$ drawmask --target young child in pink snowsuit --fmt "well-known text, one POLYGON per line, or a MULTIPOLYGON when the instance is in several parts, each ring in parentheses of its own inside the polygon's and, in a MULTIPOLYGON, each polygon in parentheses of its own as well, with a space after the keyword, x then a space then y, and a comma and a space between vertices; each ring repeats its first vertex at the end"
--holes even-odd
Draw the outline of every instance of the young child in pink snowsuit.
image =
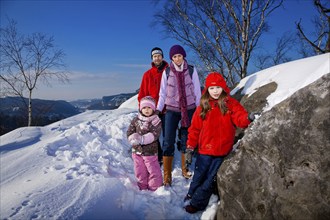
POLYGON ((158 146, 159 142, 157 141, 160 135, 161 131, 161 121, 157 114, 155 114, 155 100, 150 96, 146 96, 140 100, 139 111, 138 115, 132 120, 127 131, 127 137, 129 142, 132 146, 132 159, 133 157, 135 175, 137 179, 137 183, 140 190, 149 190, 154 191, 162 185, 162 175, 160 165, 158 161, 158 146))

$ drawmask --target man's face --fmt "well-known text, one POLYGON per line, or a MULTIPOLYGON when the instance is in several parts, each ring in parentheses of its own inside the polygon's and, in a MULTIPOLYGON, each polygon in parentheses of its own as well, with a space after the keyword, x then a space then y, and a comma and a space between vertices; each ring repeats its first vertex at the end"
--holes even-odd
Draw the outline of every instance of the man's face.
POLYGON ((157 66, 161 65, 161 64, 163 60, 163 58, 161 54, 154 54, 152 57, 153 63, 157 66))

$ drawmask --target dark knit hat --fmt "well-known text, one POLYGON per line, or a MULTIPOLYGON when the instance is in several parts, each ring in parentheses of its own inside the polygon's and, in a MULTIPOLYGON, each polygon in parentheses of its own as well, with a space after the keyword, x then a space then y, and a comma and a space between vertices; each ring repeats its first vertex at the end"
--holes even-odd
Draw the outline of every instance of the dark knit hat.
POLYGON ((154 47, 151 51, 151 58, 152 58, 154 54, 158 54, 162 55, 163 58, 163 53, 162 49, 158 47, 154 47))
POLYGON ((181 54, 184 58, 186 57, 186 53, 183 47, 179 45, 175 45, 171 47, 170 50, 169 54, 171 61, 172 59, 172 57, 176 54, 181 54))
POLYGON ((206 91, 210 86, 220 86, 228 95, 230 92, 230 90, 225 81, 223 77, 220 73, 215 72, 211 72, 206 78, 205 83, 205 87, 206 91))
POLYGON ((154 112, 156 109, 155 99, 150 96, 146 96, 144 97, 140 100, 140 105, 139 107, 140 111, 145 107, 150 107, 154 112))

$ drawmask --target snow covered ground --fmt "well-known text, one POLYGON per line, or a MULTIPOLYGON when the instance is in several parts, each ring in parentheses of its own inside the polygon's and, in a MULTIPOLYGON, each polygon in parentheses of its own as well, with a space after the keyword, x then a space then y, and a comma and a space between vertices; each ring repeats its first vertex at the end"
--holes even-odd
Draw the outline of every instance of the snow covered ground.
MULTIPOLYGON (((178 151, 175 155, 172 188, 161 187, 156 192, 140 191, 136 184, 130 150, 130 146, 126 138, 126 130, 131 120, 137 113, 137 100, 136 96, 121 105, 120 109, 101 111, 88 111, 52 124, 42 127, 25 127, 17 129, 0 137, 1 200, 0 205, 0 219, 213 219, 218 205, 218 198, 214 194, 211 198, 207 210, 192 215, 187 213, 183 209, 183 199, 188 190, 190 181, 182 178, 178 151)), ((268 110, 291 95, 296 91, 304 87, 330 72, 330 53, 322 55, 298 60, 272 67, 249 76, 242 80, 232 93, 243 87, 243 93, 251 94, 259 87, 273 81, 278 84, 277 90, 268 97, 268 105, 263 111, 268 110)))

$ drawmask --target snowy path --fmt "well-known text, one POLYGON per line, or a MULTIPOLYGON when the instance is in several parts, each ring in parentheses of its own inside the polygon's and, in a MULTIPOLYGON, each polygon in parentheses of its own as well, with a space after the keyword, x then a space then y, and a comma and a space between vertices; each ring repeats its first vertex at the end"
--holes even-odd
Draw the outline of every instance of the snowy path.
MULTIPOLYGON (((136 115, 136 111, 129 109, 120 109, 111 111, 89 111, 44 127, 21 128, 9 133, 5 140, 11 139, 16 142, 1 142, 1 219, 107 219, 111 218, 122 219, 200 219, 202 214, 189 215, 183 209, 183 199, 188 190, 190 181, 185 180, 181 175, 179 153, 176 151, 173 174, 173 187, 168 189, 161 187, 155 192, 139 191, 136 184, 130 150, 130 146, 126 139, 126 131, 130 121, 136 115)), ((214 216, 217 199, 215 195, 211 200, 212 208, 205 212, 203 219, 208 219, 208 215, 214 216)))

